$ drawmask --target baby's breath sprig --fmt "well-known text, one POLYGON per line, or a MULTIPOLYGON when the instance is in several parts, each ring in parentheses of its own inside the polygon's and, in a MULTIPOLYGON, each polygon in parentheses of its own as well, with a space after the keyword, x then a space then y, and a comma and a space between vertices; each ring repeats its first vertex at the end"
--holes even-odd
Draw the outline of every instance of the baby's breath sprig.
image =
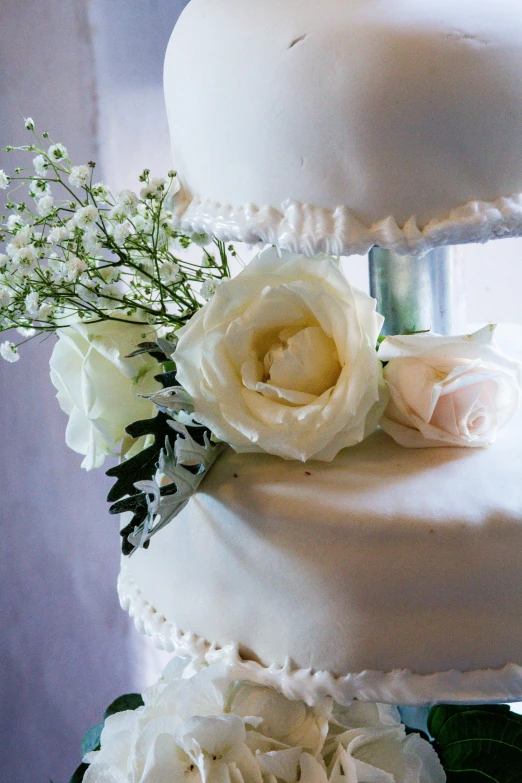
POLYGON ((0 188, 8 190, 7 215, 2 215, 0 227, 0 332, 16 329, 24 339, 17 344, 9 341, 0 344, 0 355, 9 361, 17 361, 19 345, 38 334, 55 331, 77 320, 95 322, 110 320, 152 325, 172 331, 185 324, 211 295, 222 280, 230 276, 229 257, 235 255, 233 248, 202 234, 189 236, 178 230, 173 219, 179 185, 175 171, 170 171, 165 179, 153 178, 147 169, 140 176, 141 188, 139 194, 126 189, 115 194, 103 183, 95 180, 95 163, 73 165, 65 145, 51 141, 45 132, 39 137, 32 119, 28 117, 24 124, 35 140, 30 145, 5 147, 6 152, 16 150, 33 155, 32 168, 17 168, 12 176, 0 170, 0 188))

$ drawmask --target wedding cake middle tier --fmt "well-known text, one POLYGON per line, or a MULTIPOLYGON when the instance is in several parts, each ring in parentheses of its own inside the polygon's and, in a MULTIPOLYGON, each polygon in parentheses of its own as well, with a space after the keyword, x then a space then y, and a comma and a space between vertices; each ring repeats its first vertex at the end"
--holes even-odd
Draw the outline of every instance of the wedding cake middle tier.
POLYGON ((266 455, 225 453, 184 511, 152 539, 150 547, 125 560, 120 579, 120 598, 141 630, 153 636, 157 646, 206 656, 235 644, 241 664, 258 670, 260 678, 279 685, 286 693, 315 701, 330 693, 339 701, 359 698, 403 704, 449 701, 517 700, 522 694, 522 584, 519 576, 522 570, 522 419, 520 415, 490 449, 404 449, 380 430, 358 446, 341 452, 332 463, 291 463, 266 455))

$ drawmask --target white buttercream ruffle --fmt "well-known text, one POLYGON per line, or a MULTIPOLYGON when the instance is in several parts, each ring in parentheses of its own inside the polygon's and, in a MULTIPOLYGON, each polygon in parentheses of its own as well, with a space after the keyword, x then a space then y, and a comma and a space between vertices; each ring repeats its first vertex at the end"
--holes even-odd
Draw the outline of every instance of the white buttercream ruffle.
POLYGON ((370 226, 365 225, 344 206, 331 210, 291 201, 284 202, 279 210, 269 206, 259 208, 251 204, 238 207, 192 198, 182 192, 178 195, 174 218, 182 230, 191 233, 206 233, 224 241, 236 241, 254 245, 259 243, 275 245, 282 250, 312 256, 322 253, 333 256, 345 256, 367 253, 370 248, 376 245, 403 255, 424 253, 437 246, 473 243, 484 243, 492 239, 522 236, 522 194, 516 194, 490 202, 474 201, 453 210, 445 218, 432 220, 421 229, 414 217, 401 227, 392 216, 370 226))
POLYGON ((217 644, 208 642, 195 634, 183 632, 158 612, 145 598, 136 584, 123 569, 118 580, 118 591, 121 607, 131 615, 139 632, 150 636, 157 647, 163 650, 209 663, 222 660, 235 666, 240 679, 242 671, 249 680, 278 689, 288 698, 302 700, 311 706, 316 706, 329 696, 342 705, 348 705, 355 699, 366 702, 416 706, 439 703, 459 703, 463 704, 518 701, 522 698, 522 666, 510 664, 499 670, 481 670, 462 672, 455 670, 422 675, 406 670, 397 670, 389 672, 367 671, 336 676, 328 672, 297 668, 288 660, 284 666, 272 665, 267 667, 254 661, 242 659, 235 644, 220 648, 217 644))

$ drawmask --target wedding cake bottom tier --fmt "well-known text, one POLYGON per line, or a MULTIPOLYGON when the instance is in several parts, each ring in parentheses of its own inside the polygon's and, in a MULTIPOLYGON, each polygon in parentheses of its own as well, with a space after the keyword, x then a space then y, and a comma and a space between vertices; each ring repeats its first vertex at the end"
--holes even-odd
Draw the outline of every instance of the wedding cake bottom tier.
POLYGON ((342 703, 357 698, 407 705, 441 701, 472 702, 522 700, 522 566, 522 417, 518 417, 489 449, 403 449, 380 430, 357 447, 341 452, 332 463, 296 463, 264 455, 237 455, 230 450, 223 455, 184 511, 152 539, 149 550, 140 550, 123 562, 119 588, 122 605, 131 612, 140 631, 150 634, 159 647, 208 657, 234 655, 250 670, 258 669, 259 679, 311 704, 329 694, 342 703))

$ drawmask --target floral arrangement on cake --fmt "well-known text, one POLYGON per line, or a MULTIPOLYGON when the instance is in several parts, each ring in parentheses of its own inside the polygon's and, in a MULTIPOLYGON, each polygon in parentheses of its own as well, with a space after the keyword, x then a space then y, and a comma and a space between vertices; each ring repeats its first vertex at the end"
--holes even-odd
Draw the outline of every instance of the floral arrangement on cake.
POLYGON ((22 343, 50 331, 59 337, 49 364, 59 403, 69 417, 65 441, 84 457, 83 468, 100 468, 108 454, 121 461, 107 473, 117 480, 109 495, 112 513, 132 512, 133 518, 122 532, 124 554, 147 545, 151 537, 182 510, 227 443, 238 452, 263 452, 294 460, 331 460, 343 449, 357 444, 380 426, 403 446, 416 448, 444 446, 479 447, 489 445, 517 411, 521 396, 521 367, 495 347, 493 326, 463 337, 442 337, 428 333, 379 339, 383 318, 376 312, 374 299, 350 286, 337 259, 324 256, 308 258, 270 248, 262 251, 233 278, 229 267, 237 251, 208 236, 182 234, 175 222, 176 197, 180 187, 174 171, 161 180, 142 172, 140 194, 127 190, 116 194, 94 178, 95 164, 73 165, 64 146, 36 133, 32 118, 25 122, 35 141, 17 149, 32 155, 32 169, 17 169, 12 177, 0 171, 0 187, 10 191, 0 236, 5 246, 0 256, 0 331, 16 330, 23 339, 17 344, 6 339, 0 346, 3 359, 17 361, 22 343), (29 201, 13 197, 28 187, 29 201))
MULTIPOLYGON (((15 149, 32 155, 32 168, 0 173, 0 188, 10 191, 0 229, 0 330, 20 336, 0 343, 2 359, 14 363, 24 342, 52 332, 57 338, 49 365, 59 404, 69 417, 66 443, 83 457, 84 469, 100 468, 109 454, 119 461, 106 472, 116 480, 108 496, 111 514, 132 513, 121 533, 123 554, 130 555, 179 514, 227 445, 239 452, 269 453, 285 460, 333 460, 341 450, 358 444, 380 426, 403 447, 485 447, 517 412, 522 394, 521 365, 503 354, 494 341, 494 326, 455 338, 428 333, 380 338, 383 321, 372 298, 349 285, 338 259, 322 256, 311 258, 267 248, 244 266, 234 248, 205 235, 185 235, 175 221, 175 206, 179 185, 175 172, 160 180, 143 171, 139 195, 128 190, 116 193, 95 178, 95 164, 73 165, 63 144, 53 142, 27 119, 33 142, 15 149), (234 277, 231 263, 243 268, 234 277)), ((177 659, 143 698, 123 699, 101 727, 89 732, 84 749, 85 762, 71 780, 89 783, 160 783, 173 780, 261 783, 438 783, 447 779, 434 748, 438 750, 449 780, 469 780, 466 764, 472 756, 480 779, 505 781, 522 753, 519 719, 506 708, 437 708, 430 719, 430 738, 407 732, 395 708, 357 703, 345 708, 328 701, 313 709, 257 682, 246 682, 223 663, 206 666, 177 659)))

